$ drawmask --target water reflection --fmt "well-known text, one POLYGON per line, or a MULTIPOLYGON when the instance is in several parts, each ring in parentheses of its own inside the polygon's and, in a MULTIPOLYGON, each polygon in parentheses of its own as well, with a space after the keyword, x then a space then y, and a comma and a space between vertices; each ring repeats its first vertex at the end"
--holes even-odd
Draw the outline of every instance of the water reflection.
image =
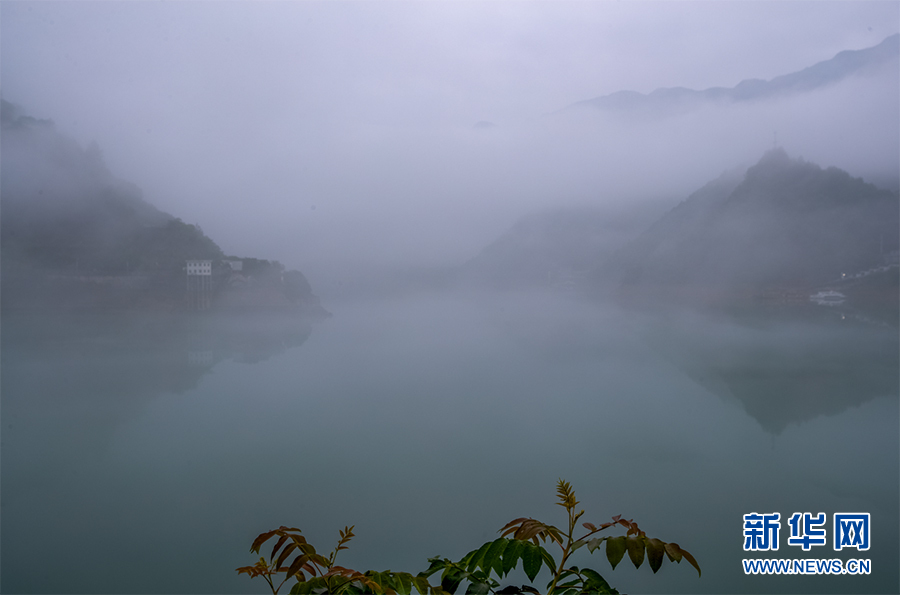
MULTIPOLYGON (((3 346, 8 356, 15 358, 45 360, 47 365, 59 365, 70 371, 65 380, 54 374, 55 379, 68 394, 86 394, 124 398, 168 392, 181 393, 195 387, 200 378, 223 360, 258 363, 303 344, 311 334, 313 321, 307 318, 272 315, 243 316, 195 315, 144 315, 116 314, 79 316, 25 314, 3 316, 3 346)), ((58 391, 48 390, 41 393, 54 393, 58 391)))
MULTIPOLYGON (((299 526, 316 543, 331 544, 339 526, 356 523, 358 538, 345 558, 347 565, 420 571, 432 555, 461 556, 518 515, 558 521, 552 488, 560 476, 572 482, 595 523, 616 513, 636 518, 648 532, 684 545, 701 560, 703 578, 673 564, 654 574, 621 566, 606 577, 623 592, 879 592, 896 583, 898 476, 896 334, 866 325, 803 316, 699 315, 683 312, 640 314, 550 294, 462 294, 340 303, 335 317, 320 326, 273 324, 219 325, 204 317, 181 323, 159 317, 3 322, 3 590, 7 592, 246 592, 258 587, 232 570, 251 562, 246 549, 256 533, 283 523, 299 526), (879 545, 870 555, 878 572, 849 582, 769 580, 762 584, 740 573, 741 515, 754 510, 792 512, 865 510, 878 519, 879 545), (39 556, 50 532, 83 545, 54 562, 57 573, 47 573, 39 556)), ((605 562, 591 558, 572 562, 608 570, 605 562)))
POLYGON ((822 415, 835 415, 880 397, 897 397, 900 392, 900 352, 896 328, 808 308, 801 311, 755 311, 751 315, 708 317, 683 312, 650 326, 647 337, 652 348, 677 366, 695 382, 725 400, 735 401, 769 433, 778 434, 789 425, 807 421, 822 415))

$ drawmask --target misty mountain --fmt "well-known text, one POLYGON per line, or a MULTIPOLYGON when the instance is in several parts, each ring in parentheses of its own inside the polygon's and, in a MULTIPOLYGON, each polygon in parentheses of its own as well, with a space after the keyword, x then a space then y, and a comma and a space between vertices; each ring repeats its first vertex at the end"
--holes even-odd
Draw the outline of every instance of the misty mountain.
POLYGON ((900 56, 900 33, 887 38, 878 45, 867 49, 842 51, 833 58, 816 64, 800 71, 776 77, 770 80, 747 79, 730 88, 716 87, 703 90, 696 90, 680 87, 658 89, 648 94, 644 94, 627 90, 575 103, 563 110, 591 109, 612 112, 626 112, 661 115, 686 111, 705 105, 716 104, 723 105, 768 100, 817 90, 855 76, 866 76, 883 72, 897 73, 900 56))
MULTIPOLYGON (((138 187, 115 177, 106 166, 96 142, 85 148, 58 132, 52 121, 27 116, 20 107, 2 100, 2 219, 0 223, 0 255, 2 262, 4 309, 26 306, 56 307, 63 303, 77 307, 99 307, 172 306, 184 301, 185 260, 206 259, 214 261, 218 289, 227 289, 229 267, 222 264, 226 257, 220 247, 200 229, 156 208, 144 199, 138 187)), ((317 302, 304 276, 296 271, 285 272, 279 262, 231 257, 246 264, 242 286, 263 285, 270 289, 277 284, 281 300, 317 302)), ((259 297, 235 299, 233 290, 226 301, 247 305, 259 297)))
MULTIPOLYGON (((880 189, 835 167, 825 169, 801 159, 791 159, 783 149, 772 149, 742 176, 729 173, 707 184, 661 218, 644 233, 621 250, 596 274, 599 282, 620 284, 626 294, 671 300, 681 298, 703 301, 744 299, 776 291, 808 295, 810 289, 841 281, 842 276, 882 266, 896 255, 899 241, 900 200, 895 192, 880 189)), ((893 301, 896 307, 896 288, 889 284, 893 301)))
POLYGON ((563 288, 578 285, 586 274, 646 228, 663 210, 653 203, 632 207, 568 206, 542 210, 523 216, 507 231, 461 267, 460 278, 465 282, 500 288, 549 287, 563 288))
POLYGON ((145 201, 137 187, 114 177, 105 166, 100 150, 94 142, 86 149, 59 133, 51 121, 32 118, 10 103, 2 101, 2 194, 3 200, 2 241, 3 255, 14 259, 19 263, 58 271, 69 269, 108 274, 120 274, 143 269, 163 269, 183 266, 183 256, 191 253, 193 258, 222 258, 224 254, 219 247, 196 227, 187 225, 145 201))

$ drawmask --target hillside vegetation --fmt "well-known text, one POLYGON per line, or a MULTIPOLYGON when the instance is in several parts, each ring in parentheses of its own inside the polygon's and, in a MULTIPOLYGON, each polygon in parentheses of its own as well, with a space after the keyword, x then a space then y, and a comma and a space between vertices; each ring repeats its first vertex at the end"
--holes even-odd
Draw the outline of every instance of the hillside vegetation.
POLYGON ((740 179, 727 175, 706 185, 661 218, 643 234, 619 251, 596 275, 597 282, 618 284, 629 295, 667 299, 728 300, 749 298, 776 290, 804 292, 841 281, 844 275, 885 265, 897 254, 900 205, 897 193, 880 189, 837 168, 825 168, 791 157, 782 149, 772 149, 740 179))
POLYGON ((287 271, 279 262, 250 258, 227 257, 246 266, 235 276, 221 248, 196 225, 188 224, 145 201, 138 187, 114 177, 104 164, 100 150, 94 142, 86 149, 58 132, 52 121, 35 119, 4 99, 2 103, 2 219, 0 223, 0 254, 2 258, 3 310, 26 308, 81 309, 108 308, 136 308, 177 309, 185 306, 185 261, 192 259, 213 260, 215 304, 235 304, 246 310, 258 305, 264 308, 322 310, 307 281, 299 271, 287 271))

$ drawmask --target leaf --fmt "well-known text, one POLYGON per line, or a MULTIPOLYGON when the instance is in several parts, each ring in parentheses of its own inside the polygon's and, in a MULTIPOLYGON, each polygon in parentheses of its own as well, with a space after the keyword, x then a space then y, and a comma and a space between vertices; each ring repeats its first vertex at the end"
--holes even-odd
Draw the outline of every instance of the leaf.
POLYGON ((327 588, 327 584, 322 577, 315 577, 308 581, 295 583, 290 592, 293 595, 307 595, 311 593, 315 590, 327 588))
POLYGON ((665 544, 661 540, 654 538, 647 540, 646 549, 648 562, 653 572, 656 573, 662 565, 665 551, 665 544))
POLYGON ((400 595, 410 595, 412 588, 413 578, 411 574, 403 572, 395 574, 395 579, 396 589, 400 595))
POLYGON ((587 522, 583 523, 584 527, 593 532, 599 531, 597 527, 591 523, 587 522))
POLYGON ((453 593, 458 589, 459 585, 463 579, 462 573, 457 569, 450 567, 448 567, 444 572, 441 579, 441 588, 446 591, 453 593))
MULTIPOLYGON (((574 575, 578 572, 578 568, 573 566, 569 569, 565 569, 561 572, 560 572, 558 578, 557 576, 557 581, 562 581, 568 577, 574 575)), ((552 581, 548 584, 552 584, 552 581)))
POLYGON ((493 570, 497 575, 502 577, 501 573, 502 571, 501 555, 507 546, 509 541, 503 538, 501 538, 494 541, 485 553, 480 565, 488 575, 493 570))
POLYGON ((460 561, 460 566, 465 567, 467 571, 472 572, 479 566, 485 554, 489 549, 493 542, 486 542, 479 548, 462 559, 469 558, 468 564, 464 564, 464 562, 460 561))
POLYGON ((430 585, 426 578, 420 576, 412 577, 412 581, 418 591, 419 595, 428 595, 430 587, 430 585))
POLYGON ((290 537, 296 545, 305 551, 310 548, 314 553, 315 551, 314 547, 306 541, 304 537, 300 535, 295 535, 291 534, 290 537))
POLYGON ((290 543, 281 553, 278 558, 275 564, 275 569, 280 569, 283 565, 284 561, 286 560, 293 550, 297 549, 297 545, 294 543, 290 543))
POLYGON ((349 575, 349 578, 355 581, 359 581, 369 588, 373 593, 384 592, 392 587, 393 579, 389 571, 381 572, 369 570, 364 576, 354 572, 349 575))
POLYGON ((251 546, 250 551, 254 553, 259 553, 259 549, 262 544, 273 536, 278 533, 278 530, 272 530, 258 535, 251 546))
POLYGON ((530 581, 534 581, 541 567, 541 554, 539 546, 526 542, 525 543, 526 548, 522 556, 523 562, 523 568, 530 581))
POLYGON ((575 498, 574 492, 569 483, 559 478, 557 486, 557 493, 560 501, 557 504, 569 510, 573 509, 579 503, 575 498))
POLYGON ((329 566, 330 562, 327 558, 319 554, 314 553, 310 553, 302 548, 301 549, 310 556, 310 560, 314 563, 321 567, 326 568, 329 566))
POLYGON ((546 566, 552 570, 556 568, 557 566, 552 556, 547 550, 540 546, 538 546, 540 550, 543 559, 546 566))
POLYGON ((593 570, 588 568, 586 568, 581 570, 582 575, 587 578, 585 585, 585 591, 591 593, 595 593, 603 595, 618 595, 618 591, 609 585, 609 584, 600 574, 593 570))
POLYGON ((515 532, 513 538, 525 541, 534 539, 535 544, 537 541, 536 536, 544 529, 543 524, 533 519, 528 519, 527 521, 523 522, 515 532))
POLYGON ((664 545, 666 553, 670 560, 676 562, 680 563, 682 556, 681 550, 677 543, 668 543, 664 545))
POLYGON ((613 569, 614 569, 624 556, 626 550, 625 537, 623 536, 613 538, 609 538, 607 541, 606 553, 609 561, 613 569))
POLYGON ((679 547, 679 549, 684 558, 693 566, 697 569, 698 573, 698 577, 701 576, 701 570, 697 562, 691 554, 685 550, 684 550, 679 547))
POLYGON ((295 574, 301 571, 301 570, 308 560, 308 555, 303 554, 305 555, 297 556, 291 564, 287 571, 287 578, 291 577, 295 574))
POLYGON ((453 564, 449 559, 436 557, 429 559, 430 564, 429 568, 424 571, 420 572, 417 576, 424 578, 428 577, 440 570, 445 570, 453 564))
POLYGON ((474 581, 469 584, 466 590, 466 595, 486 595, 490 593, 490 587, 488 583, 474 581))
POLYGON ((260 558, 259 562, 253 566, 248 566, 237 568, 236 571, 240 574, 248 574, 252 578, 263 575, 269 575, 274 574, 274 571, 269 568, 264 558, 260 558))
POLYGON ((524 541, 531 540, 537 545, 539 539, 543 541, 548 538, 560 544, 562 543, 562 539, 560 530, 554 526, 545 524, 534 519, 529 518, 527 519, 516 519, 521 521, 517 527, 511 527, 508 525, 502 536, 513 533, 513 538, 524 541))
POLYGON ((284 534, 280 536, 280 537, 273 548, 272 552, 270 556, 270 560, 274 559, 277 551, 278 551, 288 538, 288 535, 284 534))
POLYGON ((587 546, 590 552, 592 553, 599 548, 602 543, 609 538, 605 537, 603 538, 596 538, 592 539, 587 542, 587 546))
POLYGON ((630 558, 636 568, 639 568, 643 562, 645 551, 645 545, 642 539, 637 535, 628 535, 625 540, 627 550, 630 558))
POLYGON ((511 521, 501 528, 499 532, 503 532, 503 537, 507 534, 515 531, 514 526, 518 525, 527 520, 532 520, 526 517, 521 517, 511 521))
POLYGON ((502 555, 502 571, 501 578, 507 575, 517 564, 520 557, 523 552, 524 542, 515 540, 510 540, 502 555))

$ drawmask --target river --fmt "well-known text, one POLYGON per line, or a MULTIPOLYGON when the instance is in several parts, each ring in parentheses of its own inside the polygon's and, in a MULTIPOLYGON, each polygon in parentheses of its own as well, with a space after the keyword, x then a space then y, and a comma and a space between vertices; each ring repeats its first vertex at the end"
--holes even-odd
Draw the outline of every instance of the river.
POLYGON ((802 314, 708 315, 676 311, 638 312, 558 294, 457 292, 328 303, 334 317, 320 322, 117 314, 74 317, 5 314, 2 331, 2 592, 7 593, 266 593, 265 583, 236 574, 235 568, 256 562, 248 547, 258 533, 282 525, 297 526, 320 551, 330 551, 345 524, 357 534, 337 563, 359 569, 422 571, 434 555, 456 558, 498 536, 497 530, 515 517, 532 516, 562 526, 563 510, 554 504, 557 479, 570 481, 586 513, 582 520, 598 524, 617 514, 636 520, 649 536, 677 542, 700 561, 702 577, 689 565, 665 562, 658 575, 624 561, 613 571, 602 554, 579 551, 572 563, 595 568, 618 590, 637 593, 868 593, 897 591, 900 535, 900 443, 897 330, 839 316, 826 308, 807 307, 802 314), (787 517, 796 512, 870 512, 871 549, 833 551, 830 525, 827 544, 808 551, 787 544, 787 517), (871 574, 862 576, 745 576, 741 558, 871 558, 871 574), (778 552, 744 552, 742 514, 779 512, 784 523, 778 552))

